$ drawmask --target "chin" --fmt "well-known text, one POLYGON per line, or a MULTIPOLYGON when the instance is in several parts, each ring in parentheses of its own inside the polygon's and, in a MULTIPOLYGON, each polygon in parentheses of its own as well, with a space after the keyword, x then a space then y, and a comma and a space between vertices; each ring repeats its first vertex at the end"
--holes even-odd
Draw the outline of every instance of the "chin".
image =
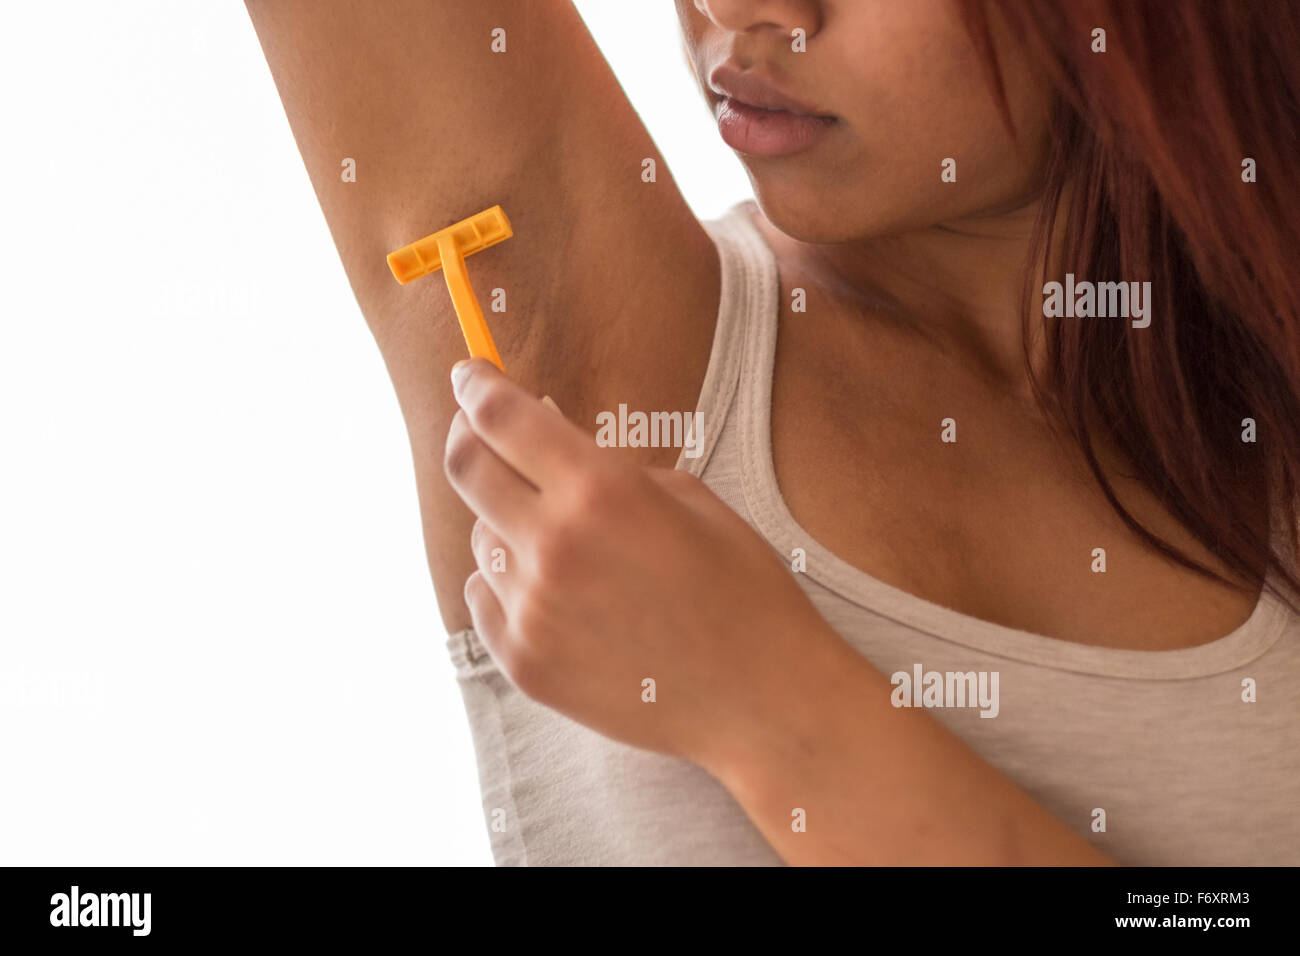
POLYGON ((792 180, 788 177, 765 176, 751 171, 750 178, 757 204, 769 222, 783 233, 801 242, 823 244, 839 243, 865 238, 887 229, 887 217, 872 213, 870 199, 792 180))

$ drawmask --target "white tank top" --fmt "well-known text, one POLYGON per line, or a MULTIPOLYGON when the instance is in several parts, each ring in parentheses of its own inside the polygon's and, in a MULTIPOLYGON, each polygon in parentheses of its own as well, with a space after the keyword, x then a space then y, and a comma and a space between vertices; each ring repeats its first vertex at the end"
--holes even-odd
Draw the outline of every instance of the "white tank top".
MULTIPOLYGON (((697 410, 704 416, 706 443, 698 457, 680 456, 676 467, 698 475, 787 559, 802 547, 807 568, 795 576, 834 630, 883 672, 999 673, 998 714, 986 720, 975 707, 934 708, 930 713, 1079 834, 1122 863, 1136 865, 1300 864, 1300 620, 1267 590, 1247 622, 1220 640, 1173 652, 1120 650, 1062 641, 982 621, 905 593, 851 566, 821 545, 794 520, 776 483, 770 448, 770 393, 779 309, 778 266, 742 204, 707 226, 721 261, 721 298, 712 351, 697 410), (1255 702, 1244 700, 1247 677, 1255 682, 1255 702)), ((779 865, 781 861, 725 789, 692 763, 616 743, 528 699, 506 679, 471 629, 448 638, 476 749, 485 821, 498 865, 779 865)))

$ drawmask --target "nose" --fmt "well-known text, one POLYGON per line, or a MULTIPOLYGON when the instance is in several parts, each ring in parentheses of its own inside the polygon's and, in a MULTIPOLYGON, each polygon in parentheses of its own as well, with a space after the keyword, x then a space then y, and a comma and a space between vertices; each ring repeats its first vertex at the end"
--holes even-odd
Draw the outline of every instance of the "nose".
POLYGON ((807 38, 811 39, 821 27, 821 0, 694 0, 696 8, 718 27, 736 33, 767 30, 788 36, 797 28, 803 29, 807 38))

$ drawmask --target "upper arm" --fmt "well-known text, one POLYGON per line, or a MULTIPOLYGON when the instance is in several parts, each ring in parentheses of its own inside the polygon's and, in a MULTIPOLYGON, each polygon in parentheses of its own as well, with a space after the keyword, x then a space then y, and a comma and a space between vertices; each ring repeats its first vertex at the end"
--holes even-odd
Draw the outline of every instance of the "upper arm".
POLYGON ((442 443, 455 408, 446 379, 447 368, 466 351, 441 276, 428 276, 404 288, 395 282, 384 260, 388 252, 497 203, 504 206, 515 237, 468 260, 468 267, 508 372, 527 387, 551 394, 571 419, 593 421, 596 410, 639 399, 651 408, 693 407, 708 351, 716 302, 716 261, 710 240, 677 191, 659 154, 569 0, 246 0, 299 148, 354 292, 385 358, 410 432, 430 564, 447 626, 467 624, 460 589, 472 566, 466 537, 472 521, 441 473, 442 443), (486 294, 497 287, 506 290, 506 313, 488 310, 486 294), (650 157, 658 163, 656 182, 642 181, 642 161, 650 157), (343 159, 355 161, 355 183, 341 178, 343 159), (493 30, 504 30, 505 53, 492 51, 493 30))

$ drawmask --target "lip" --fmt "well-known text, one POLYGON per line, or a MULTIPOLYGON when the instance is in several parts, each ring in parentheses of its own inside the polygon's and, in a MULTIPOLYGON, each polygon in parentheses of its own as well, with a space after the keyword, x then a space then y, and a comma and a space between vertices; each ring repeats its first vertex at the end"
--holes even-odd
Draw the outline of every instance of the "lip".
POLYGON ((741 104, 768 110, 780 110, 798 115, 825 118, 835 118, 830 114, 801 102, 751 71, 743 72, 724 63, 713 70, 709 78, 709 86, 718 96, 731 99, 741 104))
POLYGON ((800 101, 752 73, 743 73, 724 64, 713 71, 708 86, 717 99, 715 110, 721 136, 728 146, 742 153, 766 157, 787 156, 809 148, 824 137, 838 122, 838 118, 800 101))

